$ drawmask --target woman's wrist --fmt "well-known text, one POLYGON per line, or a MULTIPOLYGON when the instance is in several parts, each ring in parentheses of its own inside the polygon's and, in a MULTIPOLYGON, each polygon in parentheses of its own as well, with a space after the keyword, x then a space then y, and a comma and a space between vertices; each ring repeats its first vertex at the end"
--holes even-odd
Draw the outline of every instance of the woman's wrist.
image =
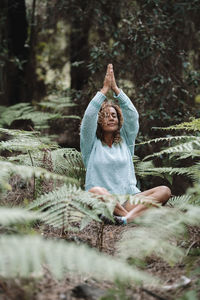
POLYGON ((103 87, 100 91, 102 94, 106 95, 107 91, 108 93, 108 88, 103 87))
POLYGON ((112 89, 116 95, 117 97, 119 95, 120 91, 120 89, 116 86, 112 89))

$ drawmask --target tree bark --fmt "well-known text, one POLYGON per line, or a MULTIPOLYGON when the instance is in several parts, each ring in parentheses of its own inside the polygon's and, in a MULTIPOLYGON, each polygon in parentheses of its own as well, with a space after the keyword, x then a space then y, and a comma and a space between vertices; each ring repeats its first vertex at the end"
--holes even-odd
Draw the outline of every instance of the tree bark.
POLYGON ((27 60, 27 50, 25 44, 27 37, 27 30, 28 26, 26 18, 26 13, 25 0, 1 0, 0 4, 1 18, 3 21, 0 25, 0 41, 1 45, 0 64, 0 74, 2 81, 0 88, 0 101, 2 105, 12 105, 21 101, 21 93, 24 88, 24 65, 27 60))

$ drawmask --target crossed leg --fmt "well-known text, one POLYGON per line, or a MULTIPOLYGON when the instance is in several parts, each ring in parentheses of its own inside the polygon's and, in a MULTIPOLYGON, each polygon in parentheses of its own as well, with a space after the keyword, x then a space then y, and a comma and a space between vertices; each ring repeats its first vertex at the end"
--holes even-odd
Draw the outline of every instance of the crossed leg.
MULTIPOLYGON (((130 222, 135 218, 141 215, 147 208, 148 207, 142 204, 131 204, 128 200, 123 206, 118 203, 117 204, 114 211, 114 214, 125 217, 128 223, 129 222, 130 222)), ((151 197, 152 201, 156 203, 159 203, 163 205, 167 202, 171 195, 171 190, 166 186, 160 186, 153 188, 140 193, 138 195, 147 197, 151 197)), ((110 194, 105 188, 101 187, 94 187, 89 190, 89 192, 100 195, 110 195, 110 194)))
MULTIPOLYGON (((162 204, 163 205, 168 201, 171 195, 171 190, 166 186, 160 186, 153 188, 140 193, 138 195, 142 196, 149 197, 151 198, 153 202, 162 204)), ((128 212, 126 216, 127 222, 128 222, 132 221, 135 217, 140 216, 148 207, 142 204, 136 204, 138 205, 132 204, 128 201, 127 201, 124 206, 124 207, 128 212)))

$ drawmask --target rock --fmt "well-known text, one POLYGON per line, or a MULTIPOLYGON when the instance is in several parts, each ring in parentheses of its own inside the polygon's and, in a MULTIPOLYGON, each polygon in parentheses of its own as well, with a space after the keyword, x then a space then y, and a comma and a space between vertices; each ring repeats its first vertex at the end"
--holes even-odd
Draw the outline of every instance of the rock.
POLYGON ((92 286, 85 284, 81 284, 76 286, 72 289, 72 295, 78 298, 83 298, 89 300, 95 300, 99 299, 105 295, 106 293, 106 291, 94 286, 92 286))

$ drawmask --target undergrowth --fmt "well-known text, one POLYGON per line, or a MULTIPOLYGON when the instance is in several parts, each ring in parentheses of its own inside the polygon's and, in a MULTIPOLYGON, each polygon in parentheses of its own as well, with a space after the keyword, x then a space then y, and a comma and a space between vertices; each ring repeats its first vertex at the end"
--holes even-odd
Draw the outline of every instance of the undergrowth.
MULTIPOLYGON (((172 196, 166 207, 152 208, 147 210, 143 216, 134 221, 136 228, 129 226, 117 245, 117 257, 110 257, 84 246, 76 245, 60 240, 46 240, 39 236, 35 228, 35 224, 45 224, 54 228, 61 229, 61 235, 71 231, 80 231, 88 225, 92 220, 104 226, 98 215, 103 214, 111 220, 116 201, 124 202, 128 199, 133 203, 147 203, 151 207, 151 202, 147 199, 129 195, 113 196, 112 200, 106 196, 102 201, 99 197, 84 191, 85 170, 80 154, 77 150, 68 148, 61 148, 50 138, 43 135, 42 130, 44 124, 40 126, 36 118, 31 118, 39 130, 25 131, 5 128, 14 118, 29 118, 32 109, 28 104, 11 108, 9 118, 6 124, 4 114, 0 123, 4 127, 0 128, 1 141, 0 146, 0 195, 1 199, 0 218, 1 229, 0 248, 0 275, 5 278, 20 276, 29 277, 33 272, 38 279, 43 271, 42 265, 46 265, 55 277, 59 279, 69 273, 78 272, 82 274, 88 274, 98 279, 119 280, 123 282, 133 282, 145 285, 150 283, 156 286, 163 284, 161 279, 153 278, 139 268, 138 261, 145 263, 147 259, 153 255, 166 262, 171 266, 186 260, 192 251, 192 247, 188 250, 183 241, 187 241, 187 226, 200 226, 200 124, 199 119, 194 119, 189 122, 162 129, 171 132, 183 130, 190 133, 177 136, 171 134, 164 138, 160 138, 141 143, 140 148, 146 143, 168 142, 168 146, 155 153, 149 155, 142 160, 138 157, 133 157, 137 177, 146 179, 150 176, 164 176, 171 182, 174 174, 183 174, 191 179, 192 185, 182 196, 172 196), (5 207, 6 197, 12 190, 11 179, 17 175, 24 182, 30 182, 33 190, 32 197, 23 201, 20 206, 5 207), (192 162, 190 166, 177 167, 168 163, 175 160, 184 162, 189 157, 192 162), (168 166, 155 167, 154 162, 155 157, 167 158, 168 166), (51 183, 50 191, 45 189, 45 183, 51 183), (21 116, 15 110, 21 110, 21 116), (24 231, 23 226, 29 229, 24 231)), ((195 247, 200 254, 199 244, 195 247)), ((50 104, 47 108, 53 108, 50 104)))

